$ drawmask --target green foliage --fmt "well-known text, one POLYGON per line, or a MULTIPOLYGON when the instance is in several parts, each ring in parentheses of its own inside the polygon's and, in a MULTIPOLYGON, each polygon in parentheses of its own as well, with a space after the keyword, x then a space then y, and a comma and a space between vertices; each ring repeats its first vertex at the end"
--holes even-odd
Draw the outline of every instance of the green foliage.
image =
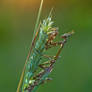
POLYGON ((39 66, 39 64, 42 64, 40 62, 42 58, 43 54, 43 53, 45 50, 46 41, 47 41, 49 33, 48 35, 48 33, 52 31, 50 30, 52 27, 52 23, 51 18, 48 17, 46 20, 45 19, 41 25, 39 34, 39 38, 35 44, 35 45, 31 54, 29 57, 29 59, 26 65, 25 73, 24 78, 22 90, 22 92, 26 92, 24 90, 29 87, 31 86, 29 85, 31 85, 36 81, 34 80, 33 79, 34 75, 35 77, 35 72, 36 72, 39 66))

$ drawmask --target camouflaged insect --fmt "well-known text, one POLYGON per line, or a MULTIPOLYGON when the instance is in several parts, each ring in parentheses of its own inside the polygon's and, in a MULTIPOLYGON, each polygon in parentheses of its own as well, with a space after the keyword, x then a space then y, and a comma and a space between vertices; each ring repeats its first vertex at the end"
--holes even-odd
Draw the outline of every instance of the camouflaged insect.
POLYGON ((47 77, 50 75, 48 74, 50 74, 54 67, 55 62, 56 62, 59 57, 63 47, 65 46, 63 45, 67 42, 67 38, 71 36, 74 32, 73 31, 65 34, 61 36, 62 40, 63 41, 54 42, 54 40, 56 37, 58 33, 58 28, 54 27, 53 28, 53 23, 51 15, 52 9, 49 15, 49 17, 44 20, 43 21, 40 25, 38 31, 37 28, 39 23, 40 17, 43 1, 44 0, 41 0, 41 4, 39 10, 36 24, 35 26, 33 38, 30 50, 26 61, 21 76, 17 90, 17 92, 35 92, 40 85, 52 79, 47 77), (60 46, 60 47, 57 51, 56 55, 53 56, 49 55, 44 55, 45 52, 51 48, 56 46, 60 46), (45 58, 49 59, 47 60, 49 61, 43 61, 43 64, 41 61, 45 58))
POLYGON ((22 88, 22 92, 35 92, 36 90, 39 86, 40 85, 44 83, 49 80, 50 80, 52 79, 48 78, 48 76, 51 72, 53 69, 54 65, 58 58, 64 45, 66 42, 68 37, 69 37, 74 33, 73 31, 65 34, 63 35, 62 36, 63 40, 58 42, 55 42, 53 41, 56 37, 58 33, 58 29, 54 27, 53 26, 53 20, 52 22, 50 15, 47 19, 43 20, 43 22, 40 27, 39 34, 38 38, 33 49, 32 53, 30 55, 27 63, 26 66, 24 77, 22 88), (51 57, 51 56, 44 55, 44 52, 50 48, 57 46, 59 45, 60 47, 55 56, 51 57), (49 59, 47 62, 41 63, 41 60, 45 57, 49 59), (38 72, 36 71, 40 68, 41 68, 40 72, 38 72))

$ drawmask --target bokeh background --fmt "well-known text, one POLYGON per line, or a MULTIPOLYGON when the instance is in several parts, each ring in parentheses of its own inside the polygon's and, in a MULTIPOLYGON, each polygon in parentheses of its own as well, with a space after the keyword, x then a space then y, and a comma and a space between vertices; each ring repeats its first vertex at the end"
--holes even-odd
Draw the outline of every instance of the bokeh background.
MULTIPOLYGON (((59 36, 63 33, 68 32, 75 29, 75 33, 68 42, 62 51, 60 60, 57 63, 51 75, 53 79, 53 81, 52 81, 47 84, 43 85, 39 88, 37 92, 92 92, 92 0, 44 0, 44 2, 42 14, 41 19, 46 18, 48 15, 51 8, 54 7, 53 18, 54 22, 55 20, 55 25, 59 27, 59 32, 60 32, 59 36)), ((0 92, 16 92, 17 87, 25 60, 26 60, 27 55, 30 45, 32 39, 33 31, 34 28, 40 2, 40 0, 0 0, 0 92)), ((54 52, 56 52, 56 49, 54 49, 54 52)), ((51 50, 49 53, 52 54, 51 50)), ((57 39, 60 40, 60 38, 57 39)))

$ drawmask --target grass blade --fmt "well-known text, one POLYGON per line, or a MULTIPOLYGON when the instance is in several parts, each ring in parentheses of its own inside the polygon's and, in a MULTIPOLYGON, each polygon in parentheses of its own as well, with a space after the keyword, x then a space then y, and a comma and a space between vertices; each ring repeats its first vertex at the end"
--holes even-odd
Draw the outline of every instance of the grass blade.
MULTIPOLYGON (((38 14, 35 27, 34 30, 34 32, 32 41, 31 48, 32 46, 36 32, 37 29, 39 24, 41 14, 43 2, 43 0, 41 0, 41 2, 38 14)), ((30 53, 30 50, 26 61, 24 65, 24 66, 20 79, 17 89, 17 92, 20 92, 20 90, 22 83, 24 75, 26 63, 27 63, 30 53)))

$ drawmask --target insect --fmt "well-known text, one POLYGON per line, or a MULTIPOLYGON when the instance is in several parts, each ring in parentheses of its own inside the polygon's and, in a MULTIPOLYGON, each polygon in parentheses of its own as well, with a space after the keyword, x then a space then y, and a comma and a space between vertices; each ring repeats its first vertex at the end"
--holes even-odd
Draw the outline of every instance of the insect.
POLYGON ((34 91, 39 85, 44 83, 49 80, 51 80, 51 78, 48 78, 48 76, 53 69, 54 65, 60 54, 62 49, 66 42, 69 36, 70 37, 74 32, 73 31, 69 33, 67 33, 63 35, 62 34, 63 41, 58 42, 54 42, 52 41, 56 38, 57 32, 57 28, 54 28, 54 31, 52 28, 52 33, 50 34, 49 35, 48 39, 44 47, 45 47, 46 50, 54 46, 56 46, 60 45, 60 47, 58 51, 55 56, 51 56, 53 57, 45 55, 43 56, 49 59, 47 60, 49 61, 47 61, 43 63, 39 63, 38 68, 41 68, 40 72, 35 74, 34 77, 33 75, 29 82, 29 86, 25 89, 28 90, 28 92, 33 92, 31 91, 35 92, 34 91))
MULTIPOLYGON (((50 14, 46 19, 45 18, 41 24, 40 22, 38 29, 36 28, 37 30, 33 40, 32 43, 31 50, 30 48, 31 53, 29 52, 26 62, 24 66, 23 72, 21 77, 17 91, 18 92, 35 92, 36 88, 37 89, 39 85, 44 83, 49 80, 51 79, 47 77, 53 69, 55 63, 59 57, 60 54, 63 47, 66 42, 68 37, 70 37, 73 33, 74 32, 67 33, 63 35, 62 36, 63 40, 58 42, 54 42, 54 40, 58 34, 58 28, 54 27, 53 26, 53 22, 54 24, 53 20, 52 22, 51 11, 50 14), (56 46, 60 46, 60 47, 55 56, 44 55, 44 51, 45 52, 51 48, 56 46), (43 63, 41 62, 43 58, 47 58, 48 60, 49 61, 44 61, 43 63), (22 88, 21 86, 22 83, 22 88), (21 91, 20 89, 21 87, 21 91)), ((39 19, 38 17, 38 19, 37 22, 39 19)))
POLYGON ((56 28, 54 28, 52 27, 53 23, 51 19, 51 17, 49 17, 45 20, 43 20, 43 22, 40 27, 39 37, 38 38, 37 42, 36 42, 32 52, 26 65, 25 73, 24 78, 22 89, 22 92, 33 92, 31 91, 36 89, 35 88, 49 78, 48 77, 48 76, 51 71, 52 71, 54 63, 55 63, 58 58, 60 54, 61 50, 66 42, 68 37, 73 33, 68 33, 63 35, 62 37, 64 40, 59 42, 55 42, 53 41, 56 37, 58 33, 58 29, 56 28), (57 53, 56 56, 51 57, 46 55, 44 56, 44 52, 50 48, 54 47, 52 46, 57 46, 60 45, 60 48, 57 53), (46 62, 45 61, 42 65, 40 61, 42 60, 43 56, 45 57, 48 56, 46 57, 50 60, 46 62), (37 72, 37 68, 38 69, 41 68, 40 73, 37 72))

